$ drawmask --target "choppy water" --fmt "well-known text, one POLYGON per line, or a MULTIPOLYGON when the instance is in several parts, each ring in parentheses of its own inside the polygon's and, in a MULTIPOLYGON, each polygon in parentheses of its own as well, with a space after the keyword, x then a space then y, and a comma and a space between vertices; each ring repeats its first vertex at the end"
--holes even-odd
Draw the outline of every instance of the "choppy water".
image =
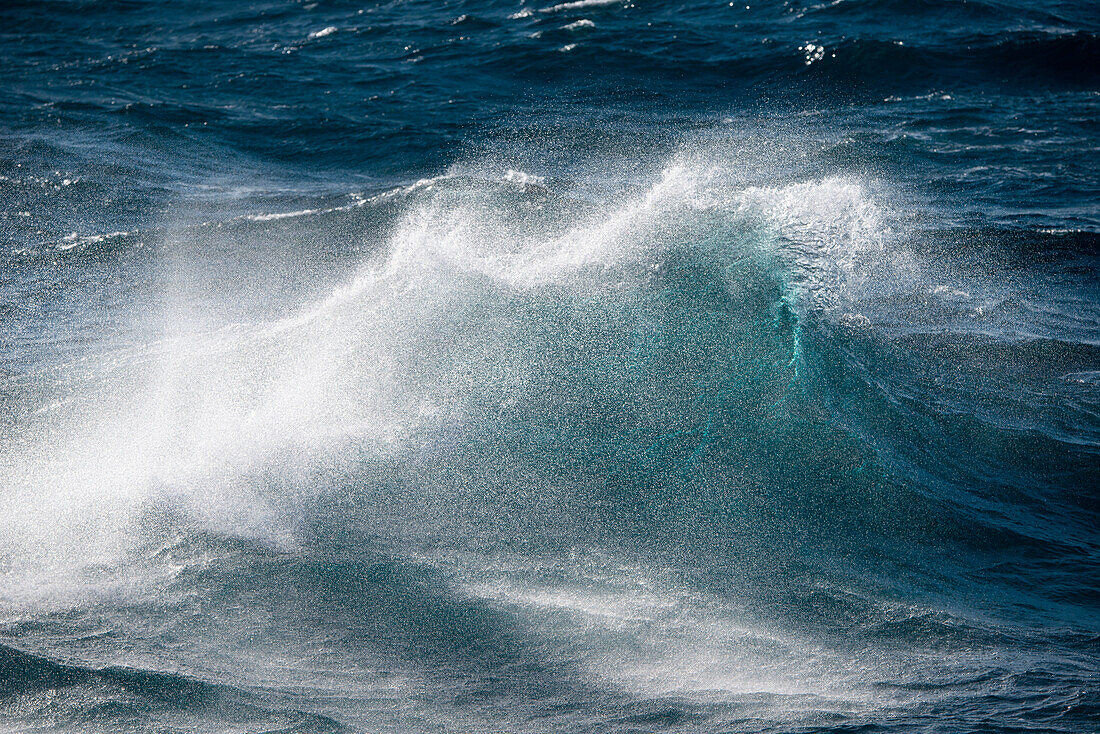
POLYGON ((1094 2, 863 1, 680 4, 655 0, 547 2, 4 2, 0 12, 0 729, 13 731, 302 732, 1092 732, 1100 725, 1100 15, 1094 2))

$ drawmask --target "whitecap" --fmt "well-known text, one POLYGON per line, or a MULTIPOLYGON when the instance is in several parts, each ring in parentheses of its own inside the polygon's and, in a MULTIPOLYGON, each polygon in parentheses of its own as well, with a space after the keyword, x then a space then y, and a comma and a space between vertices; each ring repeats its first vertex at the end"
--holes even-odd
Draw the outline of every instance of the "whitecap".
POLYGON ((551 13, 578 9, 582 8, 604 6, 621 4, 623 0, 574 0, 570 2, 566 2, 544 8, 538 10, 542 13, 551 13))

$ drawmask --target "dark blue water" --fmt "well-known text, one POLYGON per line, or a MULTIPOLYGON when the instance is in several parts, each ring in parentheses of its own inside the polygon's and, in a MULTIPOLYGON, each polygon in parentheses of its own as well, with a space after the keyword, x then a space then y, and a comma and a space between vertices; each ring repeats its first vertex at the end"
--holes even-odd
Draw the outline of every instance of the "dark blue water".
POLYGON ((1100 722, 1100 13, 1092 1, 965 0, 695 3, 628 0, 561 2, 7 2, 0 20, 0 730, 25 732, 1096 732, 1100 722))

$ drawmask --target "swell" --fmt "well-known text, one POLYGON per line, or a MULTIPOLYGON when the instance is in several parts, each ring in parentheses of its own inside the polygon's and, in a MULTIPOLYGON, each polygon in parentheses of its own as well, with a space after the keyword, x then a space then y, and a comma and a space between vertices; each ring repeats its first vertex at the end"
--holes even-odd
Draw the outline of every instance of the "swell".
MULTIPOLYGON (((338 167, 341 150, 375 144, 406 148, 414 159, 419 138, 435 135, 454 145, 468 124, 485 122, 514 107, 517 94, 537 108, 550 98, 625 103, 658 99, 669 109, 695 106, 719 89, 731 97, 721 104, 755 105, 762 91, 779 107, 804 107, 799 98, 814 91, 839 100, 861 95, 966 88, 1087 90, 1097 85, 1100 45, 1094 25, 1036 13, 1026 22, 1008 25, 980 17, 939 19, 933 7, 911 15, 896 8, 877 10, 862 3, 834 3, 803 11, 752 13, 727 33, 716 32, 729 20, 714 9, 693 12, 657 7, 629 8, 614 4, 508 18, 504 12, 476 23, 422 7, 408 16, 387 8, 368 19, 336 12, 315 29, 307 19, 286 19, 287 29, 267 29, 259 41, 247 30, 254 17, 223 17, 215 37, 198 33, 181 18, 161 34, 138 13, 128 19, 143 41, 133 46, 81 44, 52 48, 50 33, 28 34, 9 74, 22 100, 9 111, 24 130, 40 130, 57 115, 76 129, 91 118, 111 132, 111 140, 139 134, 149 142, 205 148, 213 138, 226 148, 279 160, 309 161, 338 167), (928 34, 929 21, 960 28, 949 36, 928 34), (339 31, 311 40, 309 34, 327 26, 339 31), (398 104, 400 99, 417 100, 415 114, 398 104), (57 86, 56 78, 94 82, 57 86), (201 82, 190 76, 192 69, 203 69, 201 82), (470 94, 460 79, 479 88, 470 94), (281 104, 266 104, 274 93, 281 104)), ((53 27, 40 19, 26 20, 27 10, 9 10, 9 24, 35 30, 53 27)), ((995 6, 931 3, 945 12, 995 14, 995 6)), ((70 36, 103 30, 87 18, 73 25, 70 36)), ((390 165, 391 154, 371 165, 390 165)), ((98 21, 108 27, 115 19, 107 15, 98 21)))
POLYGON ((597 66, 626 80, 641 68, 669 89, 688 74, 699 85, 753 89, 756 85, 781 90, 782 95, 815 88, 842 99, 854 95, 902 90, 971 87, 978 85, 1025 85, 1046 90, 1053 88, 1079 89, 1095 87, 1100 56, 1100 40, 1094 33, 1081 31, 1072 33, 1023 32, 961 39, 954 45, 916 41, 902 42, 873 38, 827 38, 804 45, 769 43, 760 50, 711 48, 707 41, 707 53, 699 53, 691 44, 679 41, 654 44, 655 48, 629 48, 582 43, 569 50, 564 59, 549 56, 561 51, 513 48, 481 62, 493 70, 518 69, 528 78, 556 81, 597 66))
POLYGON ((261 698, 230 686, 205 682, 183 675, 118 667, 95 668, 63 663, 0 644, 0 705, 6 705, 11 719, 32 722, 61 703, 61 715, 54 721, 62 726, 93 727, 104 726, 140 730, 151 721, 158 721, 177 731, 196 726, 201 730, 211 730, 219 726, 250 724, 306 732, 341 732, 349 730, 330 718, 318 714, 286 708, 265 706, 261 698))

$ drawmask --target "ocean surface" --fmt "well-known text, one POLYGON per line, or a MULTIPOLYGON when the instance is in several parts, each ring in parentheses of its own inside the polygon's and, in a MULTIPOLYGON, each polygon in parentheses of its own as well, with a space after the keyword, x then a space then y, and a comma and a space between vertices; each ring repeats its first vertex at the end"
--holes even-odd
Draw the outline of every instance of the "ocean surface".
POLYGON ((1094 0, 573 1, 7 0, 0 4, 0 732, 731 732, 1098 732, 1100 728, 1100 8, 1094 0))

